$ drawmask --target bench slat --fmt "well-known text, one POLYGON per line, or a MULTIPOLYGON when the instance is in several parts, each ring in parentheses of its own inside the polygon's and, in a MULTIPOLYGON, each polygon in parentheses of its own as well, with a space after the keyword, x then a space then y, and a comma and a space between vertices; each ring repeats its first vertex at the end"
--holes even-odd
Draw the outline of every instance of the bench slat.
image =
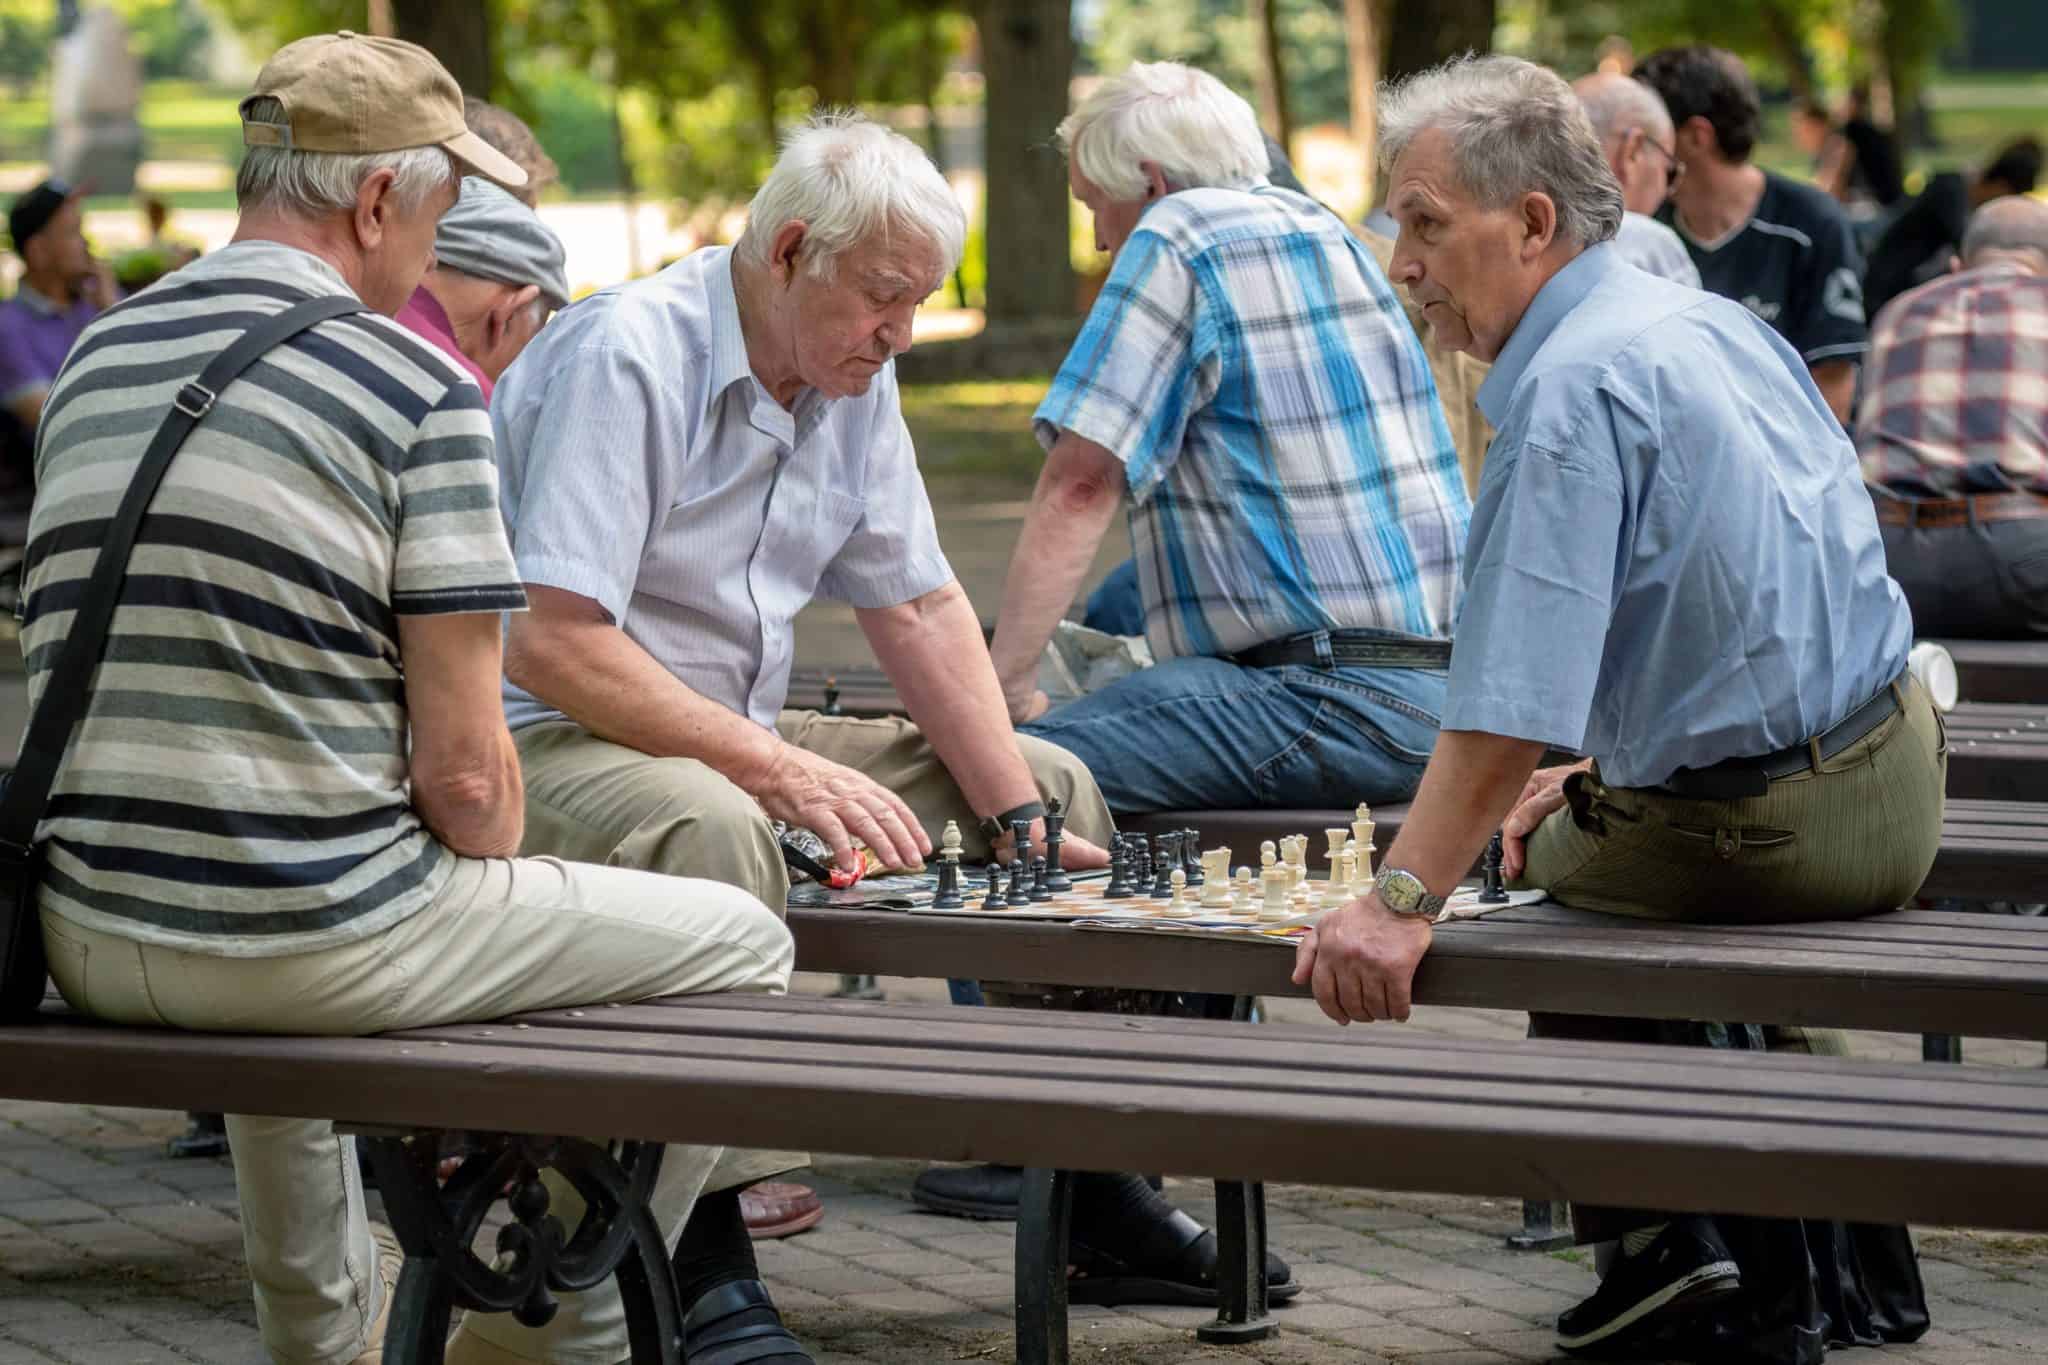
MULTIPOLYGON (((1445 1078, 1410 1080, 1386 1067, 1382 1048, 1350 1048, 1356 1085, 1344 1094, 1275 1088, 1272 1065, 1205 1061, 1192 1069, 1242 1082, 1168 1085, 1140 1078, 1075 1076, 1070 1052, 955 1054, 954 1064, 916 1069, 875 1064, 895 1049, 805 1045, 806 1062, 787 1060, 789 1045, 721 1036, 680 1057, 670 1046, 629 1053, 410 1039, 299 1039, 152 1033, 56 1022, 0 1031, 12 1094, 63 1102, 194 1104, 231 1111, 334 1115, 362 1122, 553 1131, 962 1160, 1006 1160, 1079 1169, 1161 1169, 1175 1173, 1687 1208, 1704 1201, 1733 1212, 1943 1222, 2028 1229, 2048 1227, 2047 1139, 2001 1133, 1995 1124, 1930 1131, 1866 1116, 1883 1104, 1813 1101, 1799 1119, 1763 1120, 1723 1095, 1687 1088, 1694 1060, 1671 1066, 1667 1049, 1608 1049, 1661 1063, 1662 1086, 1637 1093, 1586 1084, 1587 1050, 1528 1044, 1500 1050, 1498 1064, 1530 1102, 1499 1104, 1445 1078)), ((1969 1113, 1967 1068, 1858 1067, 1873 1096, 1910 1093, 1925 1110, 1969 1113)), ((900 1010, 911 1055, 961 1012, 900 1010)), ((2037 1132, 2048 1133, 2048 1083, 2030 1075, 2031 1084, 2002 1087, 2008 1104, 2034 1107, 2037 1132)), ((1106 1047, 1127 1033, 1110 1018, 1098 1032, 1106 1047)), ((1485 1056, 1485 1048, 1443 1046, 1444 1058, 1485 1056)), ((1289 1030, 1270 1028, 1276 1054, 1286 1053, 1289 1030)), ((1778 1058, 1743 1059, 1762 1073, 1778 1058)))

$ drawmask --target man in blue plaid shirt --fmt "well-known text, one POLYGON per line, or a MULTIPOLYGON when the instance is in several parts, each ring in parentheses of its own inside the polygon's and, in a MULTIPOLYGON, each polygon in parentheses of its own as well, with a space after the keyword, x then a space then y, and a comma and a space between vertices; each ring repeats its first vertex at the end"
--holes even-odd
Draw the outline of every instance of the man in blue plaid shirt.
POLYGON ((1115 254, 1108 281, 1035 418, 1049 451, 1009 574, 992 652, 1015 722, 1080 756, 1118 812, 1260 806, 1339 806, 1411 795, 1436 737, 1470 505, 1424 353, 1376 261, 1327 207, 1267 182, 1267 150, 1250 106, 1209 75, 1175 63, 1141 63, 1103 85, 1060 128, 1074 194, 1094 212, 1098 246, 1115 254), (1047 714, 1036 665, 1125 496, 1154 666, 1047 714))

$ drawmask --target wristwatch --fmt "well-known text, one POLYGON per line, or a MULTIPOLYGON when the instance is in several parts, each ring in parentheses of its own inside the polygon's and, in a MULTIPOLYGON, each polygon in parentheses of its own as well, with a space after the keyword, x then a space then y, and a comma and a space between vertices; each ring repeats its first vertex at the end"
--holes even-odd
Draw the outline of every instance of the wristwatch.
POLYGON ((1384 866, 1374 879, 1374 888, 1383 903, 1397 915, 1433 919, 1446 905, 1446 897, 1430 894, 1421 880, 1405 870, 1384 866))
POLYGON ((979 821, 978 828, 993 845, 1010 835, 1012 822, 1017 820, 1032 821, 1043 817, 1047 810, 1041 802, 1032 801, 979 821))

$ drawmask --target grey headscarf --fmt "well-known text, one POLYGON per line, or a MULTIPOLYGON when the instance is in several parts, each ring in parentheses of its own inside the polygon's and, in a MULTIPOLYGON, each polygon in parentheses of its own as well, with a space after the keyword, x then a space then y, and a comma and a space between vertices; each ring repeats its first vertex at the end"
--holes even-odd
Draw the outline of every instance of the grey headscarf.
POLYGON ((473 175, 463 179, 458 200, 439 221, 435 243, 436 263, 469 275, 521 287, 538 286, 542 298, 555 310, 569 303, 564 249, 557 235, 527 206, 497 186, 473 175))

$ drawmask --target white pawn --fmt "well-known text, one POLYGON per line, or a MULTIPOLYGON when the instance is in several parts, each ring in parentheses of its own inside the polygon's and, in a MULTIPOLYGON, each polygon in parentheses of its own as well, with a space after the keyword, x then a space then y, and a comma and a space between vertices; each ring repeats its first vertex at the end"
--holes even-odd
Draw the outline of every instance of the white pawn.
POLYGON ((1233 913, 1242 914, 1249 913, 1252 909, 1252 874, 1249 866, 1238 866, 1231 884, 1233 913))
POLYGON ((1192 917, 1197 909, 1186 900, 1185 893, 1187 878, 1185 871, 1175 867, 1170 876, 1171 896, 1162 913, 1169 917, 1192 917))
POLYGON ((1275 841, 1267 840, 1260 844, 1260 853, 1261 871, 1274 866, 1278 860, 1275 841))

